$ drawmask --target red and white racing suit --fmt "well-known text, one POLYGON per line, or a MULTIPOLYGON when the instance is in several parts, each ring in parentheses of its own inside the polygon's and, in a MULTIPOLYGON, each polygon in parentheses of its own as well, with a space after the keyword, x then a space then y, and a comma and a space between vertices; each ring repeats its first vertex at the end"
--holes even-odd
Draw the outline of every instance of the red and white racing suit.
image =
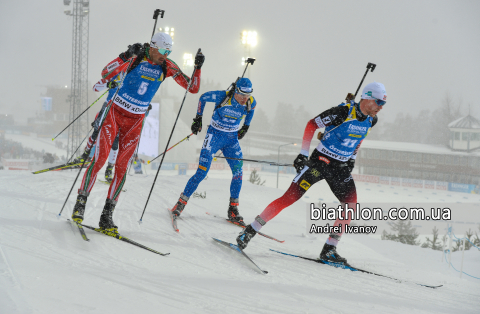
MULTIPOLYGON (((78 192, 83 195, 88 196, 94 185, 98 172, 103 166, 108 157, 110 149, 118 132, 119 134, 119 147, 114 176, 108 192, 108 199, 118 201, 119 196, 126 179, 126 170, 139 142, 144 118, 151 100, 165 78, 172 77, 181 86, 186 89, 191 79, 184 74, 174 62, 168 58, 163 66, 155 64, 146 57, 132 70, 125 74, 130 62, 124 62, 120 57, 107 64, 102 73, 103 78, 93 86, 93 91, 101 91, 107 88, 106 84, 112 80, 119 82, 125 76, 122 86, 110 90, 108 101, 111 109, 106 109, 104 120, 95 144, 95 154, 92 161, 83 178, 82 183, 78 192)), ((198 93, 200 83, 201 69, 196 69, 189 92, 198 93)))

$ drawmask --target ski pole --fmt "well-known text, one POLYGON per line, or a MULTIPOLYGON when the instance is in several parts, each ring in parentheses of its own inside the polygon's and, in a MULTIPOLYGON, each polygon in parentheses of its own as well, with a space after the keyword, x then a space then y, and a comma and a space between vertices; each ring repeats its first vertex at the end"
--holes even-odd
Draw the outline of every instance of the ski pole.
POLYGON ((68 158, 67 163, 69 163, 75 155, 78 150, 81 146, 85 140, 89 135, 93 128, 92 126, 92 129, 90 129, 85 138, 84 138, 80 144, 69 159, 68 158))
POLYGON ((193 135, 195 133, 192 133, 186 137, 172 146, 162 153, 151 160, 150 160, 146 163, 149 164, 153 161, 161 156, 176 146, 182 142, 186 140, 189 140, 189 137, 193 135))
MULTIPOLYGON (((182 109, 187 95, 192 84, 193 83, 196 70, 195 66, 190 80, 190 81, 188 85, 183 99, 179 110, 173 127, 170 135, 166 145, 165 150, 166 151, 170 142, 171 139, 182 109)), ((153 190, 155 184, 166 154, 164 153, 159 166, 157 170, 155 178, 150 191, 143 211, 141 217, 139 221, 139 223, 141 223, 147 206, 153 190)), ((201 51, 201 49, 199 48, 197 52, 198 55, 201 51)))
POLYGON ((88 110, 99 100, 110 90, 108 88, 107 91, 106 91, 96 100, 88 107, 76 118, 69 124, 58 134, 53 138, 52 137, 52 141, 53 141, 61 134, 71 125, 78 119, 88 110))
MULTIPOLYGON (((240 77, 237 77, 236 81, 230 84, 230 85, 227 89, 227 97, 219 104, 214 108, 214 111, 222 107, 227 103, 230 98, 232 98, 235 92, 236 85, 240 77)), ((245 73, 247 69, 249 64, 251 64, 253 65, 256 60, 255 58, 247 58, 249 59, 245 60, 246 64, 246 66, 241 78, 243 78, 245 73)))
MULTIPOLYGON (((129 59, 129 64, 126 70, 126 71, 122 73, 124 74, 120 83, 114 95, 111 99, 109 103, 107 105, 104 116, 99 127, 100 131, 106 118, 108 114, 110 108, 121 87, 123 86, 123 83, 127 75, 128 71, 133 63, 133 58, 134 58, 138 57, 134 54, 130 60, 129 59)), ((75 179, 64 203, 58 215, 60 217, 62 213, 70 195, 73 189, 87 159, 86 157, 83 162, 75 179)), ((95 145, 97 139, 98 139, 98 135, 97 138, 92 142, 92 148, 94 144, 95 145)))
POLYGON ((152 37, 154 36, 155 32, 156 25, 157 23, 158 17, 161 13, 161 18, 163 18, 165 11, 165 10, 156 9, 154 12, 153 19, 155 19, 155 21, 152 33, 152 37))
POLYGON ((293 167, 293 164, 283 164, 267 161, 258 160, 248 159, 235 158, 227 157, 215 156, 214 159, 215 161, 216 159, 217 158, 229 159, 233 160, 248 161, 252 162, 263 163, 268 164, 274 166, 289 166, 293 167))
MULTIPOLYGON (((355 101, 356 96, 369 70, 371 70, 372 73, 376 67, 376 64, 370 63, 370 61, 367 65, 365 74, 364 75, 354 95, 353 95, 350 93, 348 93, 346 99, 344 99, 348 102, 355 101)), ((318 139, 321 140, 323 136, 339 127, 340 125, 326 132, 322 133, 322 135, 318 135, 317 136, 318 139)), ((320 134, 322 132, 318 133, 320 134)))
POLYGON ((369 70, 372 72, 375 70, 376 66, 377 65, 369 62, 367 65, 365 74, 364 75, 354 95, 353 95, 350 93, 347 94, 346 101, 349 102, 353 100, 354 101, 361 86, 369 70))
POLYGON ((244 71, 242 75, 242 79, 243 78, 245 73, 247 69, 249 64, 252 64, 253 65, 255 60, 257 59, 254 58, 248 58, 248 59, 244 61, 247 63, 244 71))

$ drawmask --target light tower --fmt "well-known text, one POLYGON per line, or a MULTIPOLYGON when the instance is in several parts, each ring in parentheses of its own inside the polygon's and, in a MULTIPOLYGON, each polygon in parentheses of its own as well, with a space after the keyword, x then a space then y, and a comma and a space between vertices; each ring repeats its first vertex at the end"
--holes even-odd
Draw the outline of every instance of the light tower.
POLYGON ((182 67, 185 72, 189 72, 187 70, 194 66, 194 64, 193 55, 190 53, 184 53, 183 60, 184 60, 183 65, 183 67, 182 67))
POLYGON ((175 30, 173 27, 168 27, 168 26, 163 29, 160 27, 157 29, 161 32, 163 32, 170 35, 172 39, 172 46, 174 42, 174 38, 175 30))
MULTIPOLYGON (((257 39, 257 32, 255 31, 250 31, 244 30, 240 35, 241 42, 244 47, 244 57, 242 57, 242 64, 240 65, 244 66, 245 65, 245 61, 248 57, 252 57, 251 52, 251 48, 256 46, 258 42, 257 39)), ((247 71, 248 71, 247 75, 250 79, 250 66, 247 71)))
MULTIPOLYGON (((65 7, 64 13, 69 16, 72 16, 73 21, 72 34, 72 61, 71 84, 71 93, 69 97, 70 107, 69 117, 70 121, 74 120, 84 109, 88 107, 88 58, 89 34, 89 0, 63 0, 65 7)), ((80 144, 83 138, 87 133, 89 129, 88 113, 78 119, 68 130, 67 158, 75 151, 80 144)))
MULTIPOLYGON (((242 66, 244 66, 246 61, 249 57, 252 57, 251 52, 251 48, 256 46, 257 44, 257 32, 255 31, 250 31, 244 30, 244 31, 240 33, 240 36, 241 42, 244 47, 244 57, 242 57, 242 66)), ((247 156, 250 156, 250 151, 251 143, 250 134, 247 133, 244 142, 246 142, 246 148, 245 152, 247 156)), ((247 76, 250 80, 251 78, 250 67, 248 67, 247 72, 247 76)))
MULTIPOLYGON (((174 43, 175 29, 174 27, 169 27, 167 26, 163 28, 161 27, 158 28, 158 31, 165 33, 170 35, 172 39, 172 47, 174 43)), ((168 84, 169 86, 168 80, 164 80, 164 81, 162 84, 163 88, 160 88, 158 93, 159 97, 168 97, 168 84)))

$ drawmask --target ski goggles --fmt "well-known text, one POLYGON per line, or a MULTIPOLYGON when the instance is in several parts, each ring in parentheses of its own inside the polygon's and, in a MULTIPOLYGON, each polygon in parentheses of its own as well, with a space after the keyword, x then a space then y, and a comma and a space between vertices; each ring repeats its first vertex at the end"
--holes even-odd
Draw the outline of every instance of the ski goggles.
POLYGON ((172 51, 162 48, 157 48, 160 54, 168 56, 171 52, 172 51))
POLYGON ((378 99, 374 99, 376 103, 378 106, 382 106, 386 104, 386 101, 378 99))
POLYGON ((253 93, 253 89, 252 88, 244 87, 237 87, 236 90, 236 92, 242 95, 248 95, 248 96, 252 94, 253 93))

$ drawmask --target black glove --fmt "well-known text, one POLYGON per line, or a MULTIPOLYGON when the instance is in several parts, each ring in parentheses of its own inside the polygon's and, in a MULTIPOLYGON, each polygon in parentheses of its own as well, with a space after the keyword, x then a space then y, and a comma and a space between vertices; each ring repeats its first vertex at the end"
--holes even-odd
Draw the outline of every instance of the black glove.
POLYGON ((134 55, 140 55, 143 51, 143 45, 139 43, 134 43, 136 44, 130 45, 129 44, 128 49, 125 53, 125 57, 128 59, 129 59, 134 55))
POLYGON ((113 89, 117 87, 118 85, 115 81, 111 81, 107 83, 107 88, 109 89, 113 89))
POLYGON ((198 52, 195 57, 195 69, 201 69, 202 66, 205 60, 205 56, 200 52, 198 52))
POLYGON ((298 173, 302 171, 305 165, 308 160, 308 157, 300 153, 294 161, 294 166, 297 172, 298 173))
POLYGON ((349 159, 346 163, 346 168, 347 166, 350 173, 353 171, 355 164, 355 159, 349 159))
POLYGON ((129 45, 127 51, 121 53, 119 56, 122 60, 124 62, 128 61, 134 54, 137 55, 138 55, 143 52, 143 45, 139 43, 136 43, 132 45, 129 45))
POLYGON ((202 129, 202 116, 197 114, 193 121, 191 128, 192 134, 193 132, 196 136, 202 129))
POLYGON ((244 137, 247 132, 249 128, 249 126, 247 125, 243 125, 241 129, 238 132, 238 139, 240 140, 244 137))
POLYGON ((147 110, 147 112, 151 110, 152 108, 152 106, 150 102, 147 110))

